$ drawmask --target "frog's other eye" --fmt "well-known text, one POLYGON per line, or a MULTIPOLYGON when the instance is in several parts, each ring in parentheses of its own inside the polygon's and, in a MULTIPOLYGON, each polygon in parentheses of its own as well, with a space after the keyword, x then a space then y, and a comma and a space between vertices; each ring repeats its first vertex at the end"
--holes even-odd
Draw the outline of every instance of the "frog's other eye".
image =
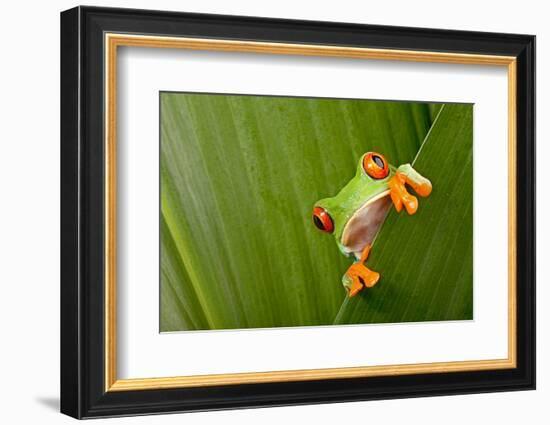
POLYGON ((322 231, 329 233, 333 233, 334 227, 333 220, 325 209, 321 207, 317 206, 313 208, 313 221, 316 227, 322 231))
POLYGON ((382 155, 375 152, 368 152, 363 159, 363 168, 366 173, 371 177, 375 179, 382 179, 388 176, 389 172, 389 168, 386 160, 382 155))

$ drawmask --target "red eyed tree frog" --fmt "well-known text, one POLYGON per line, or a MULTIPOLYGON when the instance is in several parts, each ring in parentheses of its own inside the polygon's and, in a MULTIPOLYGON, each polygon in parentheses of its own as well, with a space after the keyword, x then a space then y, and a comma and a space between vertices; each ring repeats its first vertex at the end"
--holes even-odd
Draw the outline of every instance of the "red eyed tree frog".
POLYGON ((405 183, 413 188, 418 195, 425 197, 432 192, 432 183, 421 175, 408 163, 396 168, 388 163, 382 154, 369 151, 361 157, 355 175, 340 191, 336 196, 318 201, 313 208, 313 221, 316 227, 322 231, 333 234, 339 249, 345 255, 355 259, 342 278, 342 283, 350 297, 356 296, 364 287, 370 288, 378 282, 380 274, 366 267, 365 262, 368 257, 372 243, 385 219, 392 203, 399 213, 404 206, 409 215, 416 213, 418 206, 418 199, 408 192, 405 183))

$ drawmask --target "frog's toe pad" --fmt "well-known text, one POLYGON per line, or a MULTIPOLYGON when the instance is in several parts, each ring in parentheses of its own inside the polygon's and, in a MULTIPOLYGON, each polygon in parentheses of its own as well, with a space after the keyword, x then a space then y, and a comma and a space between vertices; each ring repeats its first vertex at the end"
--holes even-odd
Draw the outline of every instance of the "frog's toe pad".
POLYGON ((368 273, 360 274, 359 279, 363 285, 367 288, 370 288, 374 286, 378 282, 380 278, 380 274, 376 272, 369 270, 368 269, 368 273))
POLYGON ((356 286, 351 286, 353 287, 349 289, 348 294, 349 298, 351 298, 358 294, 363 288, 363 286, 362 285, 358 285, 356 286))

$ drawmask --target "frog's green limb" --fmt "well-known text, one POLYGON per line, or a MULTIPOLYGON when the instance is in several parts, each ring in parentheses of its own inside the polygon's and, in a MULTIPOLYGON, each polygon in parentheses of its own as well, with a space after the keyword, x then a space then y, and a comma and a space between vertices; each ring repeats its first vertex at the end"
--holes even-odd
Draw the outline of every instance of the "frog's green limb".
POLYGON ((405 186, 406 180, 404 174, 396 173, 391 179, 388 184, 390 188, 390 196, 395 207, 397 212, 400 212, 404 205, 406 210, 409 215, 415 214, 418 208, 418 202, 417 198, 409 193, 408 192, 405 186))
POLYGON ((426 178, 421 175, 409 164, 404 164, 399 167, 394 175, 390 180, 388 184, 390 188, 390 196, 397 211, 400 212, 404 205, 409 215, 416 213, 418 206, 418 202, 417 198, 409 193, 405 187, 405 183, 412 187, 419 195, 424 197, 430 195, 432 188, 431 182, 426 178))
POLYGON ((370 245, 367 245, 362 252, 360 259, 349 267, 342 279, 342 284, 346 289, 350 298, 358 294, 365 287, 369 288, 374 286, 378 281, 380 277, 379 273, 373 271, 366 267, 364 263, 368 258, 370 251, 370 245))
POLYGON ((412 187, 419 196, 425 197, 429 196, 432 190, 432 185, 429 179, 426 178, 419 173, 409 164, 404 164, 398 167, 396 174, 400 174, 404 175, 406 183, 412 187))

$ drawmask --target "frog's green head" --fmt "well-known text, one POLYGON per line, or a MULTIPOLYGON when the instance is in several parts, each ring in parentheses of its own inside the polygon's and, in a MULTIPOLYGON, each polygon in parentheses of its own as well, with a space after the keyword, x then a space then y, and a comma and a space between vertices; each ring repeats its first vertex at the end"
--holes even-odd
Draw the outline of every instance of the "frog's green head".
POLYGON ((355 176, 344 186, 336 196, 318 201, 315 205, 313 211, 313 221, 317 228, 328 233, 332 233, 341 252, 348 256, 353 255, 358 259, 365 246, 371 244, 384 220, 391 205, 390 190, 388 183, 395 171, 394 167, 389 165, 385 158, 380 154, 373 152, 368 152, 362 156, 359 162, 355 176))

